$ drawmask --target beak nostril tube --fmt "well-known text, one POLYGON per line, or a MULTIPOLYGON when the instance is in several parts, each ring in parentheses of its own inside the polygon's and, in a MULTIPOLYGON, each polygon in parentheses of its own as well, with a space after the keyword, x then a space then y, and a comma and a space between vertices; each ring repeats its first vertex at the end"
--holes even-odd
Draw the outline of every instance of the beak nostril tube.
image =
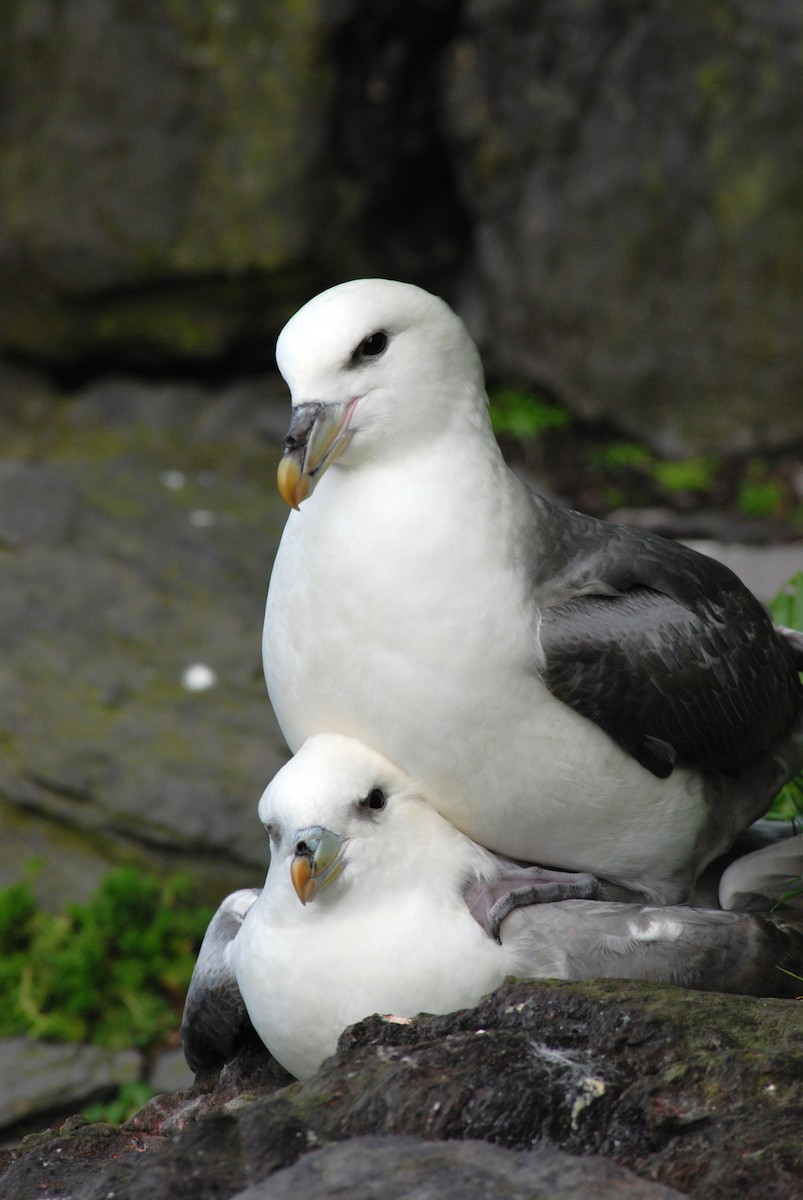
POLYGON ((291 881, 298 897, 304 905, 315 897, 318 891, 339 875, 343 868, 343 852, 348 840, 331 831, 319 826, 313 826, 298 831, 293 847, 293 858, 290 868, 291 881))
POLYGON ((279 464, 277 480, 280 493, 290 507, 297 509, 302 501, 308 497, 315 488, 317 480, 338 457, 349 443, 353 432, 348 426, 355 405, 360 397, 353 397, 347 401, 337 402, 310 401, 294 405, 291 422, 284 441, 284 454, 279 464))
POLYGON ((283 442, 284 449, 286 453, 305 448, 316 421, 325 406, 319 402, 311 402, 297 405, 292 415, 291 422, 283 442))

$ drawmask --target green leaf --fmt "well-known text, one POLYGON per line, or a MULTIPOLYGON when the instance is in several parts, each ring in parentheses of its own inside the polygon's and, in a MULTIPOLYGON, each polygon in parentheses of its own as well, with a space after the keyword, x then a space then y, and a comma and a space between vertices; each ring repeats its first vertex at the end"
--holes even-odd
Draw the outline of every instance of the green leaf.
POLYGON ((776 624, 803 631, 803 572, 796 572, 770 603, 770 610, 776 624))
POLYGON ((490 398, 490 414, 492 426, 496 434, 506 434, 523 441, 536 437, 545 430, 567 428, 573 419, 566 410, 537 395, 512 388, 496 390, 490 398))

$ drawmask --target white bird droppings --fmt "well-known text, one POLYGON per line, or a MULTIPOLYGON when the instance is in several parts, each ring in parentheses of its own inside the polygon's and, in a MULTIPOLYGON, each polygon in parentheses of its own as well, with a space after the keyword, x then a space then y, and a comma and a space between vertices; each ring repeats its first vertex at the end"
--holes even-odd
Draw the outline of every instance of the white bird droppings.
POLYGON ((217 674, 211 667, 202 663, 194 663, 187 667, 182 674, 181 680, 183 688, 192 692, 206 691, 217 683, 217 674))
POLYGON ((195 509, 189 513, 189 521, 194 527, 201 528, 206 528, 210 527, 216 523, 216 517, 214 513, 206 509, 195 509))
POLYGON ((177 491, 184 487, 186 483, 186 476, 182 471, 175 469, 163 471, 160 477, 160 481, 164 487, 170 490, 177 491))

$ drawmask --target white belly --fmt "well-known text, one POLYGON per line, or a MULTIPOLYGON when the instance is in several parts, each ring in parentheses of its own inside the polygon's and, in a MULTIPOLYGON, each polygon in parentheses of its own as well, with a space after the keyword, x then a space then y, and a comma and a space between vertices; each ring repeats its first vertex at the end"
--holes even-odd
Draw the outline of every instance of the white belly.
MULTIPOLYGON (((530 603, 514 573, 489 576, 486 565, 467 561, 463 547, 456 548, 453 564, 445 563, 441 544, 428 545, 425 523, 397 537, 396 546, 358 544, 353 568, 347 563, 357 535, 325 520, 334 504, 292 517, 275 562, 267 604, 264 641, 266 680, 278 721, 293 752, 313 733, 338 732, 357 737, 390 757, 423 782, 440 811, 475 841, 500 853, 548 865, 593 871, 626 883, 647 880, 657 898, 676 898, 677 872, 694 858, 693 848, 705 816, 700 779, 679 768, 666 780, 658 780, 621 751, 599 728, 551 696, 538 678, 540 649, 530 603), (433 589, 433 577, 442 581, 440 594, 433 589)), ((376 523, 393 539, 393 513, 376 523)))
POLYGON ((340 895, 329 906, 322 895, 302 910, 294 893, 275 902, 266 889, 248 914, 233 946, 233 965, 239 987, 254 1027, 275 1058, 298 1078, 307 1078, 336 1050, 337 1039, 346 1027, 371 1014, 413 1016, 420 1012, 444 1013, 475 1005, 483 995, 500 985, 510 970, 510 954, 486 936, 464 907, 436 920, 408 894, 385 904, 379 896, 371 907, 352 905, 340 895), (287 905, 297 908, 286 921, 287 905), (414 965, 400 971, 400 964, 414 965))

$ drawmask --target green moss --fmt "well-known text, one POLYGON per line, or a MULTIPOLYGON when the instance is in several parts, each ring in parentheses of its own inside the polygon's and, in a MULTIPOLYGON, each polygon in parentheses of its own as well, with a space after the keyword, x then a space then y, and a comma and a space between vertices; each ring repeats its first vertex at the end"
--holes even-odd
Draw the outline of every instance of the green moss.
POLYGON ((220 95, 200 113, 205 125, 205 152, 198 171, 185 229, 172 250, 172 265, 183 270, 206 270, 211 264, 235 272, 257 268, 272 270, 302 255, 309 214, 315 209, 316 186, 309 177, 315 160, 333 78, 322 49, 324 27, 318 0, 282 0, 268 5, 244 6, 239 10, 213 2, 191 3, 187 0, 170 0, 168 11, 200 69, 211 74, 220 95), (298 196, 307 197, 299 207, 298 196))
POLYGON ((93 340, 102 345, 136 345, 140 343, 169 346, 175 355, 201 359, 218 355, 223 350, 226 321, 219 313, 206 315, 197 311, 181 297, 160 295, 150 297, 147 293, 124 301, 119 301, 94 314, 91 324, 93 340))
POLYGON ((41 912, 26 883, 0 889, 0 1037, 24 1034, 37 1038, 94 1043, 112 1048, 153 1045, 173 1032, 210 912, 192 905, 192 885, 187 875, 176 875, 161 884, 144 876, 134 868, 113 869, 85 905, 70 904, 64 913, 54 916, 41 912))
POLYGON ((39 361, 73 363, 90 355, 124 356, 120 361, 152 361, 155 351, 175 362, 213 360, 226 352, 237 337, 271 340, 295 308, 298 290, 309 290, 309 276, 283 261, 281 276, 258 271, 265 263, 246 262, 241 273, 208 255, 199 259, 181 267, 189 276, 161 284, 149 284, 116 295, 91 298, 60 307, 21 305, 8 316, 6 342, 39 361), (231 270, 231 276, 220 277, 223 269, 231 270))
POLYGON ((696 81, 699 93, 710 110, 719 111, 730 111, 734 82, 734 65, 731 60, 723 58, 706 61, 696 70, 696 81))
POLYGON ((731 160, 723 174, 714 197, 720 227, 731 236, 737 234, 759 218, 770 205, 777 193, 774 164, 768 159, 753 159, 741 162, 731 160))

